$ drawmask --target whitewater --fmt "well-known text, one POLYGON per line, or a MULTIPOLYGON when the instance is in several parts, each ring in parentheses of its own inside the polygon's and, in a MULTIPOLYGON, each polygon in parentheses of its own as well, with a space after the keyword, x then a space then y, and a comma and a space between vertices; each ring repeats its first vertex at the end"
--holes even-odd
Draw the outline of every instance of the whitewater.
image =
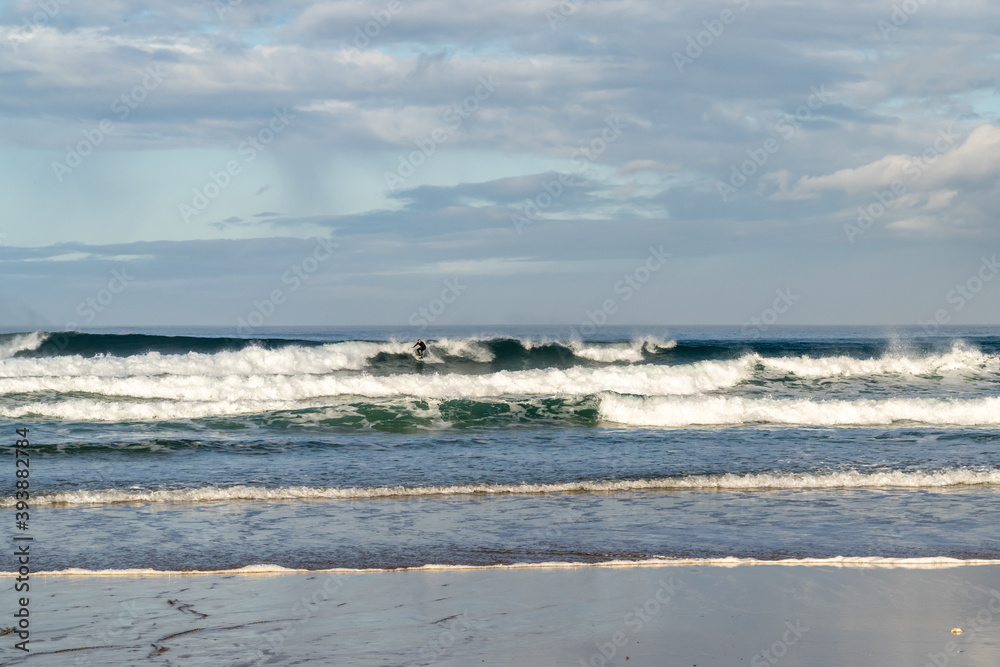
POLYGON ((602 421, 626 425, 669 427, 733 424, 867 425, 900 422, 965 425, 1000 424, 1000 403, 995 397, 955 398, 956 382, 966 389, 995 382, 1000 375, 1000 358, 959 340, 941 352, 911 352, 889 349, 877 356, 860 358, 843 355, 766 355, 748 349, 719 358, 676 363, 677 341, 647 338, 605 343, 519 339, 433 339, 427 360, 416 363, 406 342, 354 340, 310 345, 286 341, 247 341, 238 349, 165 353, 154 348, 162 341, 148 340, 149 350, 135 354, 117 354, 112 340, 91 342, 108 348, 88 354, 41 354, 51 334, 33 332, 9 337, 0 344, 0 417, 106 421, 174 420, 325 409, 350 412, 359 399, 392 400, 405 413, 438 412, 442 400, 476 400, 509 408, 521 400, 543 401, 559 398, 591 398, 602 421), (882 398, 868 388, 869 399, 859 391, 873 381, 913 397, 882 398), (406 399, 430 399, 433 403, 414 405, 406 399))
MULTIPOLYGON (((422 361, 412 355, 415 332, 391 328, 275 330, 244 338, 224 329, 156 329, 77 332, 21 331, 0 334, 0 422, 8 432, 27 427, 32 439, 33 518, 58 546, 50 569, 187 571, 270 566, 293 569, 471 567, 689 559, 933 562, 1000 560, 1000 532, 987 511, 1000 489, 1000 331, 970 328, 928 336, 919 330, 842 328, 788 330, 747 337, 739 328, 604 329, 584 340, 550 326, 421 332, 430 352, 422 361), (75 528, 95 519, 128 550, 101 550, 98 535, 75 528)), ((12 481, 0 491, 0 507, 16 505, 12 481)))

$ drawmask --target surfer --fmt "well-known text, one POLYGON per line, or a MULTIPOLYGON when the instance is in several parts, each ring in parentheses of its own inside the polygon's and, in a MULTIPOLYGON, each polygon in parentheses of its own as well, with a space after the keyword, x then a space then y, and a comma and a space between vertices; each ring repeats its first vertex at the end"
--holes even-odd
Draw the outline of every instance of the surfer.
POLYGON ((422 340, 418 339, 417 343, 413 347, 418 349, 416 353, 418 359, 422 359, 427 349, 426 344, 422 340))

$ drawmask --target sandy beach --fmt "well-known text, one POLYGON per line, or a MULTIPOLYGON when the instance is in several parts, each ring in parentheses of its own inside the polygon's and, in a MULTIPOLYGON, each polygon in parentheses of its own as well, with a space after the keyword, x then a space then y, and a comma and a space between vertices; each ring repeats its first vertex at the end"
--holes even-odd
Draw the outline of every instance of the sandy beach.
POLYGON ((688 564, 672 566, 422 570, 348 573, 71 576, 43 575, 32 578, 31 654, 26 656, 5 641, 0 665, 28 664, 53 665, 201 664, 230 666, 308 664, 394 665, 685 665, 707 667, 718 665, 915 665, 988 665, 1000 660, 1000 565, 901 567, 769 565, 709 566, 688 564))
POLYGON ((20 0, 0 3, 0 452, 0 508, 7 545, 0 560, 0 666, 453 667, 1000 667, 1000 30, 1000 2, 744 0, 526 0, 492 3, 461 0, 20 0))

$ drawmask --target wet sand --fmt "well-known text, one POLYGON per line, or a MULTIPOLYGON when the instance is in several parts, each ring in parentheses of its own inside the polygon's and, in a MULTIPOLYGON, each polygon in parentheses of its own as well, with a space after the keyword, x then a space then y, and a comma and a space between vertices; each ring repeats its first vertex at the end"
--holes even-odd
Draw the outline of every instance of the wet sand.
MULTIPOLYGON (((14 649, 14 635, 0 637, 0 665, 291 665, 671 665, 709 667, 716 665, 807 665, 814 667, 853 665, 1000 665, 1000 564, 950 567, 847 567, 791 565, 596 567, 510 569, 458 569, 347 573, 32 576, 30 655, 14 649)), ((8 578, 7 605, 14 612, 13 580, 8 578)))

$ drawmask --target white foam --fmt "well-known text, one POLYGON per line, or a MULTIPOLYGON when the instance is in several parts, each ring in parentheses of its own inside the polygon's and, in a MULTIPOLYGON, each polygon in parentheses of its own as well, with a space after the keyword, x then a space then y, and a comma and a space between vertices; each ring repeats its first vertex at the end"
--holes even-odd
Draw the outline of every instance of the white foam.
MULTIPOLYGON (((33 505, 62 505, 234 501, 337 500, 380 498, 474 495, 532 495, 562 493, 603 493, 641 491, 747 491, 885 488, 947 488, 969 486, 1000 485, 1000 470, 953 469, 940 471, 916 472, 891 471, 866 473, 852 470, 826 473, 791 473, 700 475, 680 477, 631 480, 585 481, 542 484, 470 484, 435 486, 335 487, 286 487, 274 488, 243 486, 156 490, 97 490, 63 491, 38 495, 33 498, 33 505)), ((15 498, 0 498, 0 507, 14 506, 15 498)))
MULTIPOLYGON (((72 355, 37 358, 12 358, 18 351, 39 349, 50 334, 33 332, 14 336, 0 344, 0 378, 28 378, 82 376, 115 378, 167 375, 219 377, 234 375, 300 375, 325 374, 339 370, 364 370, 378 354, 408 355, 412 351, 410 342, 387 341, 383 342, 347 341, 309 347, 293 345, 272 349, 253 346, 240 350, 211 353, 164 354, 152 352, 124 357, 102 355, 91 357, 72 355)), ((766 373, 791 374, 802 378, 853 377, 893 374, 924 376, 946 373, 968 373, 993 375, 1000 372, 1000 357, 984 354, 959 340, 948 353, 919 356, 896 350, 877 358, 861 359, 845 356, 823 357, 763 357, 754 352, 735 362, 742 366, 760 365, 766 373)), ((567 345, 578 357, 608 363, 622 362, 637 363, 644 361, 644 355, 676 347, 676 341, 644 337, 621 343, 599 343, 520 340, 521 345, 527 349, 553 344, 567 345)), ((430 341, 430 357, 452 356, 488 364, 495 356, 483 339, 446 339, 430 341)))
POLYGON ((42 332, 32 332, 28 333, 13 335, 9 340, 0 341, 0 359, 7 359, 22 351, 35 350, 39 349, 44 342, 48 339, 49 334, 42 332))
POLYGON ((905 422, 934 425, 957 425, 961 426, 1000 425, 1000 398, 956 399, 913 398, 877 400, 819 400, 751 398, 712 396, 700 397, 632 396, 604 394, 600 396, 599 415, 605 421, 635 426, 675 427, 754 424, 816 425, 821 426, 857 426, 888 425, 897 422, 905 422))
POLYGON ((349 341, 313 347, 289 346, 273 349, 252 346, 236 351, 222 351, 210 354, 195 352, 183 354, 164 354, 152 352, 124 357, 100 355, 93 357, 66 355, 53 357, 8 359, 0 363, 0 378, 33 378, 79 376, 115 378, 167 375, 217 377, 236 375, 320 374, 343 369, 357 370, 365 367, 370 359, 380 353, 406 354, 410 351, 406 343, 349 341))
MULTIPOLYGON (((700 566, 709 567, 825 567, 871 569, 936 569, 973 566, 1000 566, 1000 559, 959 559, 948 557, 924 557, 902 558, 872 556, 860 557, 836 556, 825 558, 791 558, 776 560, 731 557, 713 558, 679 558, 657 557, 632 560, 617 559, 594 562, 566 562, 562 561, 534 562, 488 565, 439 564, 394 568, 328 568, 311 570, 290 568, 271 564, 259 564, 229 569, 207 570, 159 570, 148 568, 134 568, 93 570, 78 568, 32 573, 33 576, 125 577, 207 575, 225 576, 238 575, 339 574, 373 574, 395 572, 427 572, 546 569, 616 568, 700 566)), ((0 572, 0 576, 16 576, 17 572, 0 572)))
MULTIPOLYGON (((365 370, 377 354, 409 355, 411 343, 349 341, 312 347, 290 346, 269 350, 258 347, 207 354, 164 355, 154 352, 126 357, 102 356, 87 358, 75 355, 38 358, 0 358, 0 395, 47 393, 54 397, 26 403, 16 398, 0 408, 0 417, 15 419, 30 417, 91 421, 123 421, 200 418, 335 406, 361 398, 374 399, 416 398, 430 400, 526 397, 576 397, 600 394, 601 417, 608 422, 646 426, 684 426, 759 423, 814 425, 883 425, 897 421, 957 425, 994 425, 1000 423, 997 399, 906 399, 839 401, 783 400, 711 396, 677 400, 732 388, 751 380, 767 381, 790 375, 812 380, 830 377, 874 378, 881 375, 976 377, 992 380, 1000 373, 1000 360, 959 342, 942 355, 910 356, 897 349, 879 358, 825 357, 763 357, 752 353, 737 359, 670 365, 640 363, 644 354, 674 347, 675 341, 641 338, 625 343, 567 343, 579 356, 616 365, 600 367, 549 368, 476 374, 437 372, 373 375, 365 370)), ((479 339, 443 339, 432 342, 428 369, 448 370, 442 359, 458 357, 484 363, 494 359, 489 346, 479 339)), ((0 355, 40 346, 47 335, 35 332, 10 338, 0 355)), ((552 343, 521 341, 526 348, 552 343)))
POLYGON ((112 577, 161 576, 194 575, 235 575, 286 574, 310 572, 330 572, 334 570, 323 570, 313 571, 289 568, 273 564, 255 564, 236 568, 215 570, 158 570, 150 568, 119 568, 99 570, 91 570, 83 568, 68 568, 61 570, 35 572, 32 576, 89 576, 112 577))
MULTIPOLYGON (((411 342, 384 342, 348 341, 309 347, 292 345, 274 349, 251 346, 241 350, 210 353, 163 354, 151 352, 123 357, 103 355, 91 357, 72 355, 37 358, 10 358, 19 350, 35 349, 43 343, 48 334, 34 333, 15 337, 0 346, 0 379, 78 378, 123 378, 157 376, 196 376, 200 377, 322 375, 337 371, 364 370, 378 354, 408 355, 412 353, 411 342)), ((494 353, 480 339, 442 339, 430 342, 425 363, 444 364, 442 357, 456 357, 486 364, 494 360, 494 353)), ((581 356, 607 362, 622 361, 639 362, 643 360, 642 350, 665 349, 676 343, 642 339, 630 343, 594 345, 579 348, 581 356)), ((527 348, 544 343, 521 342, 527 348)))
POLYGON ((0 418, 19 419, 35 417, 73 421, 114 422, 149 421, 181 419, 194 419, 243 414, 259 414, 273 411, 302 409, 327 405, 321 402, 232 400, 228 401, 185 401, 151 400, 139 402, 80 399, 64 399, 46 403, 34 402, 26 405, 0 408, 0 418))
MULTIPOLYGON (((339 370, 362 370, 379 354, 408 355, 412 352, 411 343, 393 341, 381 342, 347 341, 308 347, 293 345, 273 349, 251 346, 243 349, 208 353, 164 354, 153 352, 123 357, 102 355, 91 357, 76 355, 36 358, 4 359, 4 350, 11 349, 7 357, 22 349, 36 349, 48 334, 35 334, 18 337, 0 347, 0 378, 28 378, 82 376, 117 378, 165 375, 219 377, 234 375, 298 375, 325 374, 339 370)), ((492 353, 477 340, 446 340, 434 343, 432 350, 437 347, 450 356, 467 358, 477 361, 492 361, 492 353)))
POLYGON ((582 341, 572 341, 567 344, 575 356, 600 362, 611 363, 618 362, 639 363, 645 360, 644 352, 652 354, 659 351, 676 347, 676 341, 665 341, 650 337, 642 337, 629 342, 615 343, 590 344, 582 341))
POLYGON ((895 349, 880 357, 860 359, 847 356, 815 357, 802 356, 794 357, 754 357, 770 373, 792 374, 799 377, 811 379, 833 377, 863 377, 884 375, 931 376, 961 373, 982 374, 994 374, 1000 372, 1000 357, 987 355, 961 341, 956 341, 948 353, 917 356, 912 356, 904 350, 895 349))
POLYGON ((607 363, 618 362, 628 362, 633 363, 643 361, 644 357, 640 346, 625 343, 598 345, 589 344, 579 341, 574 341, 567 344, 575 356, 595 361, 607 363))
MULTIPOLYGON (((351 397, 385 398, 410 397, 429 399, 470 399, 511 396, 585 396, 607 391, 667 395, 697 394, 739 384, 750 376, 750 364, 739 361, 701 362, 684 366, 645 365, 511 371, 474 375, 434 373, 379 376, 369 374, 285 375, 144 375, 120 377, 101 375, 69 375, 65 377, 0 378, 0 395, 46 391, 62 394, 71 392, 97 394, 107 398, 82 398, 62 399, 0 408, 0 417, 16 419, 31 415, 60 419, 94 421, 121 421, 194 418, 318 407, 351 397)), ((114 365, 121 360, 108 359, 114 365)))
MULTIPOLYGON (((622 568, 633 567, 705 566, 728 567, 751 566, 814 566, 860 568, 897 568, 930 569, 978 565, 1000 565, 1000 559, 958 559, 950 557, 923 557, 903 558, 872 556, 853 557, 849 556, 836 556, 824 558, 792 558, 773 560, 732 557, 711 558, 657 557, 635 560, 618 559, 591 563, 568 562, 519 563, 495 565, 463 565, 431 564, 417 567, 397 568, 403 571, 424 571, 518 569, 538 569, 551 568, 566 569, 590 567, 622 568)), ((353 570, 359 572, 394 571, 393 570, 353 570)), ((329 572, 339 572, 350 573, 352 570, 329 570, 329 572)))

